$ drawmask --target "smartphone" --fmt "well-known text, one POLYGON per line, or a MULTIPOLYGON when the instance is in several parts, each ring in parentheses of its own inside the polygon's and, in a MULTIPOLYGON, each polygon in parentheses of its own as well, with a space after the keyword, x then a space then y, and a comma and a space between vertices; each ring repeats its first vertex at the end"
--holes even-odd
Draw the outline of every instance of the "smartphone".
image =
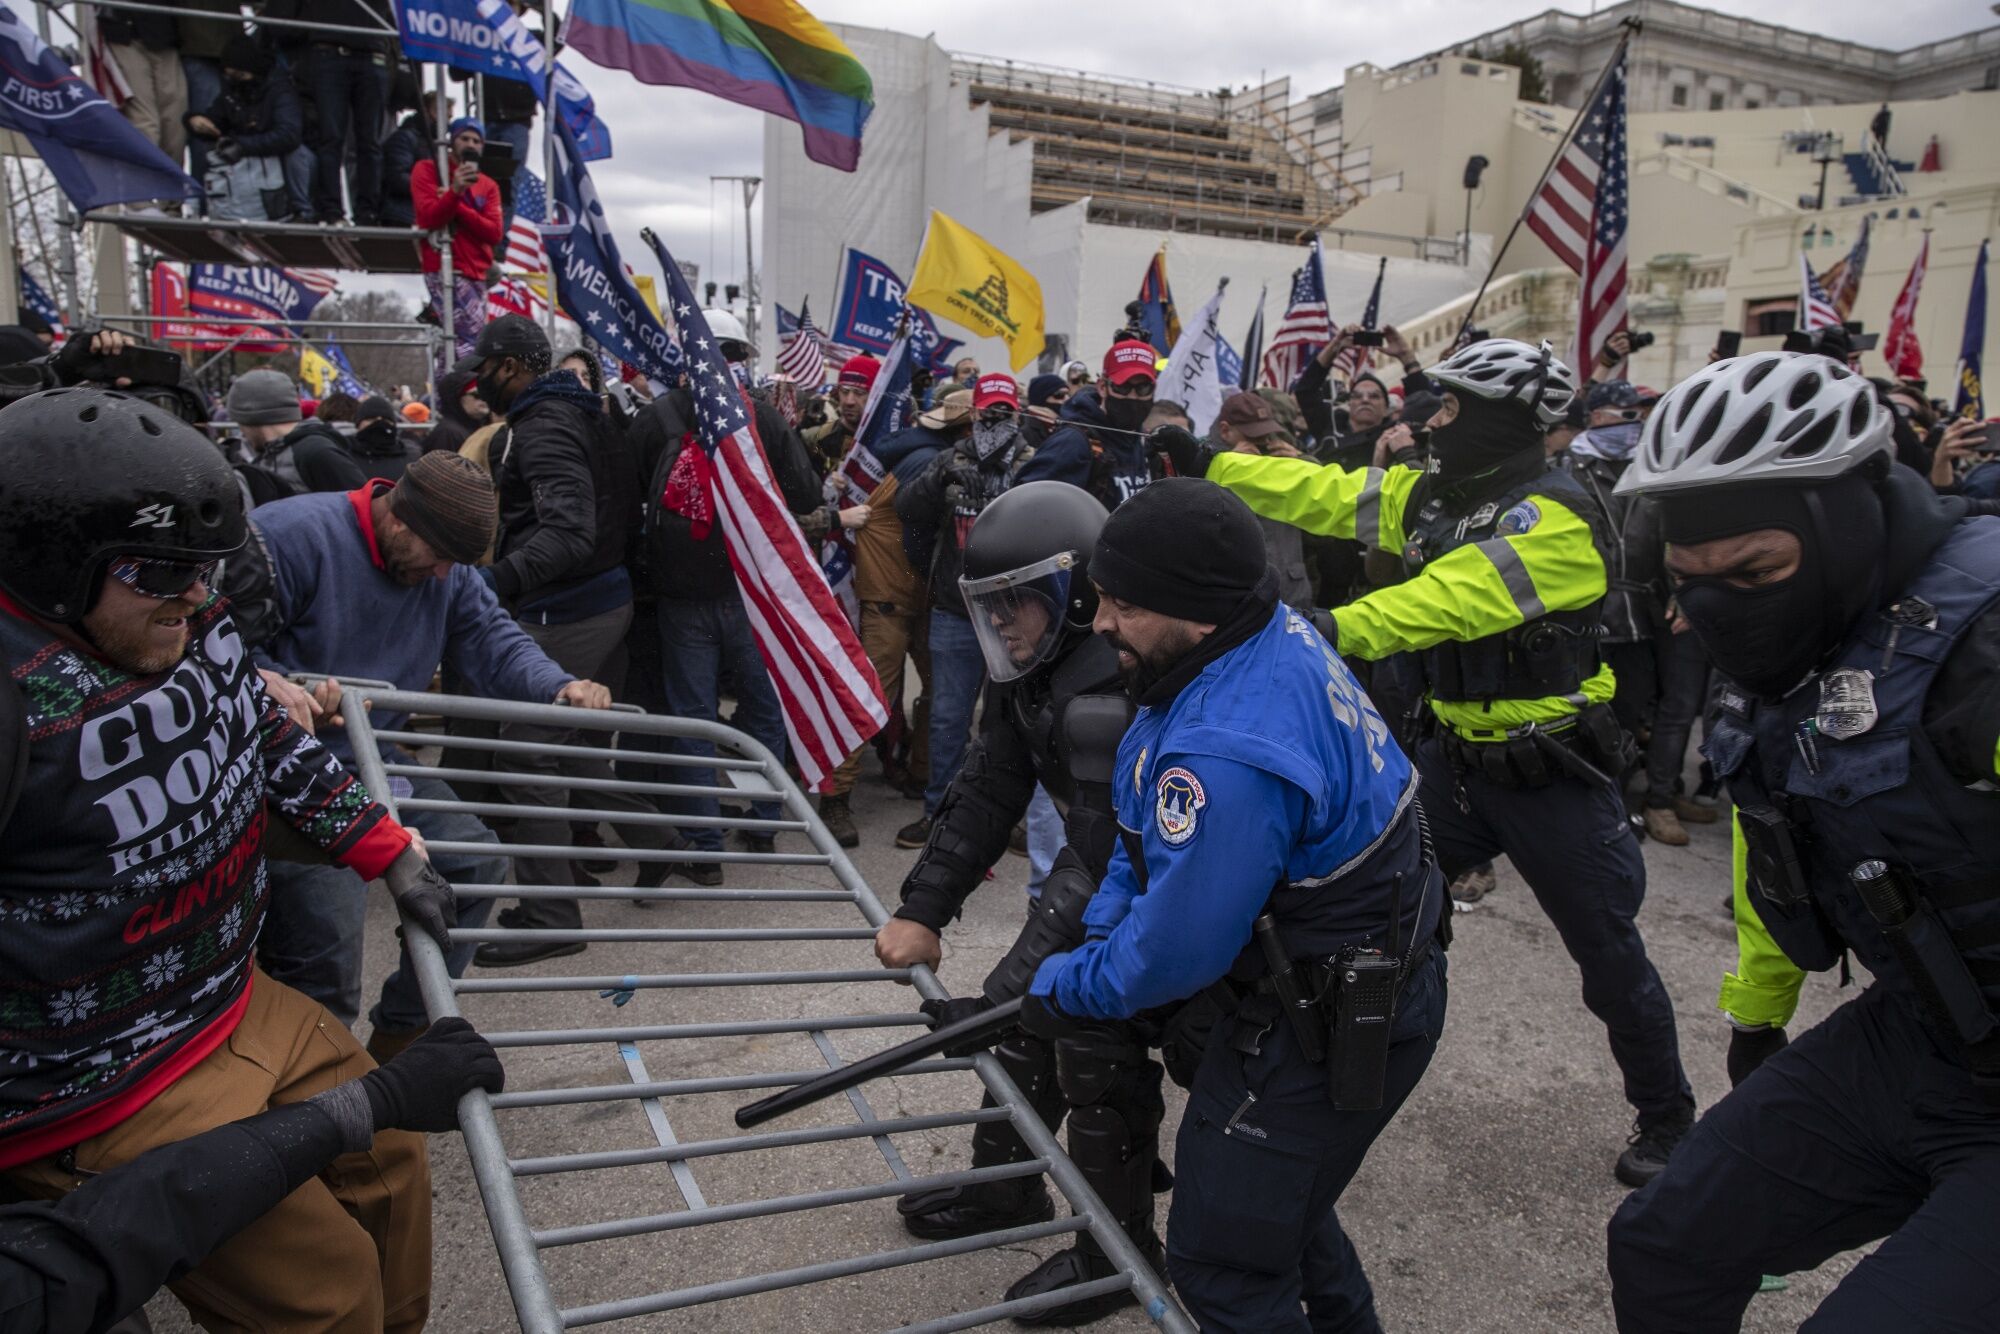
POLYGON ((495 140, 486 143, 483 150, 476 154, 466 154, 466 160, 479 162, 481 173, 496 181, 510 180, 519 166, 512 145, 504 141, 495 140))
POLYGON ((1740 330, 1723 330, 1717 334, 1716 349, 1720 359, 1730 359, 1739 355, 1742 341, 1742 334, 1740 330))
POLYGON ((1353 345, 1361 347, 1382 347, 1384 342, 1384 334, 1379 330, 1369 330, 1365 329, 1356 331, 1352 338, 1353 345))
POLYGON ((180 355, 165 349, 132 345, 114 356, 97 359, 102 372, 92 374, 89 378, 111 383, 121 378, 129 379, 134 385, 175 386, 179 385, 184 363, 180 355))

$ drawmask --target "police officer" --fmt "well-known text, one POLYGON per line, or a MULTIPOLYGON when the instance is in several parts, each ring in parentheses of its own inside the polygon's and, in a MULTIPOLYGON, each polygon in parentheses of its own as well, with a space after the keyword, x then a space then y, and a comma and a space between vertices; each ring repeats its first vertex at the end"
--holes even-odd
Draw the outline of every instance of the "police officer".
POLYGON ((1324 627, 1341 653, 1371 661, 1406 650, 1418 653, 1436 726, 1417 752, 1426 807, 1445 872, 1454 877, 1504 851, 1526 881, 1581 969, 1583 1002, 1605 1025, 1638 1126, 1615 1166, 1618 1179, 1636 1187, 1657 1174, 1693 1120, 1693 1098, 1679 1058, 1673 1009, 1635 923, 1645 890, 1645 867, 1614 780, 1630 763, 1630 745, 1609 709, 1615 678, 1597 657, 1597 633, 1607 585, 1602 515, 1573 478, 1546 467, 1543 432, 1563 417, 1577 389, 1574 374, 1543 345, 1491 338, 1465 347, 1432 370, 1444 404, 1429 421, 1434 472, 1401 466, 1347 470, 1276 458, 1209 454, 1188 436, 1162 431, 1154 437, 1179 473, 1206 476, 1233 491, 1260 515, 1400 554, 1409 578, 1333 610, 1324 627))
POLYGON ((2000 1232, 1992 1224, 2000 1176, 2000 691, 2000 519, 1974 516, 1893 460, 1891 419, 1864 379, 1825 357, 1767 352, 1712 364, 1663 398, 1621 489, 1659 499, 1678 604, 1728 682, 1706 750, 1737 806, 1749 874, 1735 895, 1743 960, 1721 995, 1734 1026, 1728 1068, 1736 1089, 1705 1115, 1658 1181, 1627 1199, 1609 1227, 1614 1306, 1621 1331, 1734 1331, 1763 1274, 1810 1269, 1836 1253, 1878 1241, 1806 1323, 1814 1331, 1991 1329, 2000 1306, 2000 1232), (1864 991, 1789 1046, 1785 1032, 1804 969, 1825 970, 1851 956, 1875 977, 1864 991))
POLYGON ((1128 1020, 1200 997, 1223 1010, 1194 1071, 1176 1149, 1176 1181, 1167 1234, 1168 1268, 1180 1297, 1205 1329, 1378 1329, 1371 1289, 1333 1208, 1371 1145, 1426 1069, 1443 1026, 1446 981, 1438 936, 1448 915, 1443 879, 1426 856, 1416 774, 1344 663, 1304 619, 1280 604, 1253 514, 1211 483, 1183 478, 1156 483, 1123 504, 1106 523, 1090 566, 1100 594, 1096 625, 1114 647, 1139 710, 1118 751, 1114 791, 1121 841, 1085 914, 1087 942, 1042 964, 1021 1012, 1023 1027, 1046 1038, 1085 1039, 1102 1023, 1128 1020), (1354 1016, 1374 1021, 1328 1035, 1327 1015, 1354 1016))
MULTIPOLYGON (((1110 788, 1117 745, 1133 713, 1114 650, 1089 630, 1098 603, 1087 572, 1106 511, 1088 492, 1060 481, 1017 485, 983 510, 966 540, 960 584, 991 682, 979 734, 943 798, 920 855, 902 885, 902 906, 877 935, 877 955, 886 966, 939 965, 941 932, 1001 855, 1040 782, 1064 814, 1065 842, 1016 943, 985 982, 979 998, 928 1007, 944 1022, 969 1009, 1021 996, 1043 958, 1081 942, 1083 910, 1108 864, 1117 835, 1110 788)), ((996 1053, 1052 1129, 1068 1114, 1070 1155, 1144 1255, 1159 1263, 1153 1201, 1159 1127, 1164 1115, 1160 1067, 1148 1053, 1145 1033, 1126 1027, 1082 1041, 1053 1044, 1017 1031, 996 1053)), ((899 1204, 907 1228, 919 1237, 943 1239, 1047 1220, 1054 1206, 1039 1176, 914 1192, 899 1204)), ((1010 1301, 1109 1276, 1116 1272, 1086 1233, 1075 1246, 1052 1257, 1007 1290, 1010 1301)), ((1007 1121, 981 1123, 973 1137, 973 1165, 984 1168, 1034 1157, 1007 1121)), ((1097 1318, 1133 1300, 1128 1289, 1027 1316, 1027 1323, 1074 1324, 1097 1318)))

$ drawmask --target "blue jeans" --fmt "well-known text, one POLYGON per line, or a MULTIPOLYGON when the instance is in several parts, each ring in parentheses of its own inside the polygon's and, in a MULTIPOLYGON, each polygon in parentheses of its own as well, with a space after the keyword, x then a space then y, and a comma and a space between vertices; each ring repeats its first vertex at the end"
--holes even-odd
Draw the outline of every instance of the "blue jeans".
POLYGON ((312 148, 317 160, 314 212, 322 222, 348 217, 341 193, 342 170, 351 133, 355 163, 347 184, 356 223, 379 220, 381 204, 381 175, 384 110, 391 80, 386 58, 378 54, 340 52, 327 45, 314 44, 306 64, 306 88, 318 112, 318 125, 312 148))
POLYGON ((1025 887, 1030 897, 1037 898, 1065 839, 1065 826, 1063 818, 1045 789, 1038 784, 1025 816, 1030 874, 1025 887))
POLYGON ((934 815, 951 781, 961 767, 968 744, 974 710, 985 673, 984 659, 968 618, 935 609, 930 613, 929 646, 931 655, 930 773, 924 796, 925 815, 934 815))
MULTIPOLYGON (((342 1023, 351 1027, 360 1011, 364 926, 367 909, 366 886, 354 872, 343 867, 269 860, 270 905, 258 947, 266 973, 324 1005, 342 1023)), ((392 1031, 420 1030, 429 1023, 406 946, 369 1017, 375 1027, 392 1031)), ((498 837, 477 818, 461 812, 409 811, 401 822, 421 832, 427 841, 498 845, 498 837)), ((509 865, 504 857, 475 854, 433 852, 433 864, 450 883, 503 883, 509 865)), ((460 899, 457 924, 464 929, 483 925, 492 907, 491 898, 460 899)), ((411 779, 412 796, 435 800, 455 800, 453 789, 439 779, 411 779)), ((461 943, 446 951, 447 966, 452 977, 461 976, 473 957, 475 946, 461 943)))
MULTIPOLYGON (((735 595, 708 601, 660 599, 656 607, 662 646, 662 689, 670 715, 716 723, 722 683, 726 676, 733 687, 737 705, 728 723, 763 744, 782 762, 787 744, 781 705, 761 657, 741 599, 735 595)), ((719 815, 719 802, 713 797, 661 798, 661 807, 666 814, 713 817, 719 815)), ((723 831, 712 826, 680 830, 687 846, 700 851, 720 851, 723 831)), ((665 781, 690 784, 715 784, 718 772, 671 765, 659 776, 665 781)), ((668 744, 669 753, 713 757, 715 748, 709 742, 675 738, 668 744)), ((781 812, 777 802, 757 802, 752 809, 755 819, 777 819, 781 812)))
MULTIPOLYGON (((212 59, 182 55, 181 64, 187 91, 187 111, 194 115, 205 115, 222 91, 222 77, 219 63, 212 59)), ((203 181, 207 167, 207 142, 201 136, 190 134, 188 138, 190 166, 190 175, 197 181, 203 181)))
POLYGON ((287 193, 293 212, 294 222, 312 221, 315 216, 313 201, 314 180, 317 160, 311 148, 303 142, 283 159, 283 170, 287 193))

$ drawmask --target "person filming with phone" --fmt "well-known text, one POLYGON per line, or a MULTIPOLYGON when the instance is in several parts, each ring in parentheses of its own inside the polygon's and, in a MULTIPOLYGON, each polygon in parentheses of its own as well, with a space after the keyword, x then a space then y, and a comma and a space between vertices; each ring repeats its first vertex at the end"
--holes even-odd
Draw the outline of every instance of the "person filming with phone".
POLYGON ((485 146, 485 132, 480 120, 461 116, 448 126, 449 175, 441 182, 437 160, 426 156, 411 169, 411 197, 417 225, 429 233, 420 245, 420 260, 434 311, 453 330, 454 358, 468 357, 486 320, 486 281, 503 234, 501 196, 498 184, 480 171, 479 162, 485 146), (453 291, 447 296, 443 289, 440 238, 450 237, 453 265, 453 291))

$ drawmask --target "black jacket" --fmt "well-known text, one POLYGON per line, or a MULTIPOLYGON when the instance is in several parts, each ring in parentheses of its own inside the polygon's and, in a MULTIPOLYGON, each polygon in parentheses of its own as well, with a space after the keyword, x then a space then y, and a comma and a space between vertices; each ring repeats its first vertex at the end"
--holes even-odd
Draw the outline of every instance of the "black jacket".
POLYGON ((185 1272, 268 1212, 347 1149, 339 1126, 327 1112, 309 1101, 289 1104, 151 1150, 114 1169, 96 1175, 59 1201, 12 1204, 0 1210, 0 1334, 101 1330, 140 1309, 161 1286, 185 1272))
POLYGON ((305 491, 351 491, 363 485, 368 476, 348 448, 343 436, 329 423, 314 418, 303 422, 279 441, 258 453, 255 463, 305 491))
MULTIPOLYGON (((626 436, 642 477, 647 479, 644 492, 644 536, 641 556, 643 588, 655 596, 680 600, 703 601, 737 597, 738 589, 719 524, 698 540, 693 536, 689 518, 663 508, 661 501, 670 477, 696 424, 690 392, 682 386, 660 396, 636 415, 626 436)), ((794 428, 765 399, 752 394, 755 426, 787 510, 799 517, 822 507, 820 481, 808 460, 806 449, 794 428)))
POLYGON ((895 503, 897 513, 908 529, 935 530, 929 565, 929 589, 932 608, 963 617, 967 614, 958 581, 963 567, 962 545, 980 511, 1012 485, 1016 474, 1033 451, 1023 436, 983 461, 977 459, 969 430, 933 459, 913 481, 901 485, 895 503))
MULTIPOLYGON (((381 29, 383 18, 391 15, 391 7, 378 0, 267 0, 262 11, 265 18, 301 20, 364 29, 381 29)), ((396 47, 396 33, 384 31, 380 37, 316 32, 287 26, 272 25, 267 29, 280 47, 290 49, 305 45, 338 45, 349 49, 388 53, 396 47)))
POLYGON ((359 430, 347 443, 351 452, 368 477, 394 482, 400 480, 409 463, 416 457, 416 449, 391 425, 385 434, 359 430))
POLYGON ((1565 461, 1568 471, 1591 493, 1604 513, 1611 539, 1605 552, 1607 591, 1601 610, 1604 643, 1628 643, 1655 640, 1665 632, 1668 589, 1664 565, 1665 542, 1656 505, 1643 497, 1613 493, 1628 463, 1569 453, 1565 461))
POLYGON ((620 566, 625 558, 634 501, 632 468, 605 427, 598 399, 565 370, 540 376, 510 404, 506 424, 494 435, 489 453, 498 494, 500 529, 492 575, 496 593, 510 605, 546 600, 620 566))
POLYGON ((290 78, 275 73, 246 88, 227 83, 221 95, 202 113, 189 112, 185 119, 204 114, 220 131, 221 139, 233 142, 247 158, 282 157, 296 150, 303 141, 303 113, 297 89, 290 78))
POLYGON ((427 123, 420 114, 412 113, 404 118, 382 143, 382 201, 381 220, 384 226, 412 227, 416 224, 410 186, 411 173, 416 163, 431 152, 432 144, 427 123))
MULTIPOLYGON (((1308 429, 1314 439, 1311 455, 1322 462, 1337 462, 1346 469, 1371 465, 1375 438, 1397 419, 1392 412, 1379 427, 1363 432, 1339 433, 1336 428, 1333 397, 1334 387, 1329 368, 1315 356, 1310 358, 1290 389, 1302 412, 1308 429)), ((1406 374, 1402 382, 1405 398, 1414 393, 1430 391, 1430 378, 1420 368, 1406 374)))

